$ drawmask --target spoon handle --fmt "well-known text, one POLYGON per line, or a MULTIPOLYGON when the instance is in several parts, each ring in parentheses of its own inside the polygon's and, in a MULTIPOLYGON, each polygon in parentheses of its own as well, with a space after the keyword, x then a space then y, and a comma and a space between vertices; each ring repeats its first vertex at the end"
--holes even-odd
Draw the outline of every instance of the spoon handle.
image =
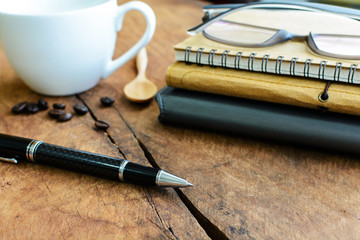
POLYGON ((146 49, 144 46, 139 52, 137 55, 136 59, 136 63, 138 72, 138 75, 145 75, 148 62, 147 54, 146 49))

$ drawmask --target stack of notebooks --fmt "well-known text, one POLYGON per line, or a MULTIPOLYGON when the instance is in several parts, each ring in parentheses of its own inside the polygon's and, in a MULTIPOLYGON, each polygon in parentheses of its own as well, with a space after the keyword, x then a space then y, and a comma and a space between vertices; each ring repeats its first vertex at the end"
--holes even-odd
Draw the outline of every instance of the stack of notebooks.
MULTIPOLYGON (((158 93, 156 98, 160 109, 159 121, 168 123, 198 128, 203 128, 237 134, 282 141, 308 146, 359 154, 360 150, 360 65, 360 60, 339 59, 326 57, 313 53, 308 47, 306 42, 289 41, 269 47, 261 48, 246 48, 223 44, 209 39, 200 33, 186 39, 174 47, 176 61, 168 69, 166 73, 167 86, 158 93)), ((311 31, 315 32, 351 35, 360 35, 360 22, 334 15, 319 22, 308 17, 303 20, 307 23, 289 25, 290 31, 295 33, 311 26, 311 31)), ((276 20, 267 24, 276 28, 276 20)))

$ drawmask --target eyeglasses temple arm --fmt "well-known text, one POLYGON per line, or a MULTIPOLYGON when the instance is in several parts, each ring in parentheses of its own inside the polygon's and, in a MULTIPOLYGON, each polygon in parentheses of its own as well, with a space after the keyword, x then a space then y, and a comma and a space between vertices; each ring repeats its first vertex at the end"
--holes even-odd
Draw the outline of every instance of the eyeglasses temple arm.
MULTIPOLYGON (((284 3, 287 4, 298 6, 309 7, 317 10, 329 12, 341 15, 350 18, 358 20, 360 20, 360 10, 356 9, 338 6, 312 2, 298 2, 294 3, 284 3)), ((213 14, 215 13, 219 13, 227 11, 231 9, 237 8, 247 4, 238 4, 234 3, 236 4, 220 4, 210 5, 204 6, 203 10, 205 14, 206 15, 202 18, 206 20, 213 18, 213 14)), ((259 5, 257 6, 272 4, 279 4, 279 2, 259 2, 255 3, 249 3, 254 6, 259 5)))

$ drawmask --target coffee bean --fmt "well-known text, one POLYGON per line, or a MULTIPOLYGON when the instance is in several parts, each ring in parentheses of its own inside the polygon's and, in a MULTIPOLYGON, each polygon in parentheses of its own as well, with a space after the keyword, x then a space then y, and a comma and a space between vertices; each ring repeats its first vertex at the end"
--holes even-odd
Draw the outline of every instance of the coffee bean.
POLYGON ((78 114, 80 115, 84 115, 88 112, 88 108, 85 106, 81 104, 77 104, 73 106, 74 111, 78 114))
POLYGON ((111 125, 107 122, 102 120, 97 120, 95 123, 96 128, 103 130, 107 130, 110 126, 111 125))
POLYGON ((57 118, 57 121, 62 122, 68 121, 72 118, 72 114, 70 113, 65 113, 61 115, 57 118))
POLYGON ((40 98, 38 101, 38 106, 40 110, 47 110, 48 108, 48 104, 44 99, 40 98))
POLYGON ((33 102, 32 102, 28 104, 27 103, 26 112, 32 114, 33 114, 38 112, 39 110, 39 108, 37 104, 33 102))
POLYGON ((53 106, 54 109, 65 109, 66 105, 67 104, 59 103, 54 103, 53 106))
POLYGON ((100 101, 102 105, 107 107, 111 106, 114 102, 115 100, 113 98, 109 97, 104 97, 100 98, 100 101))
POLYGON ((48 115, 52 118, 55 118, 56 119, 62 115, 65 114, 65 111, 61 109, 52 109, 48 111, 48 115))
POLYGON ((14 114, 17 114, 25 112, 27 107, 28 103, 27 101, 22 101, 24 102, 21 102, 13 106, 11 110, 14 114))

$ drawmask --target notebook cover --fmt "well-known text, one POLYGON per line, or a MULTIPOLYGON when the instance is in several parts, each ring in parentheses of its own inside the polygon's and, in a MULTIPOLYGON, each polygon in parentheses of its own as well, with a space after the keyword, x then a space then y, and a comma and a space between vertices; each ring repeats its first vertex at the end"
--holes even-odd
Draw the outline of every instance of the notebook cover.
POLYGON ((185 89, 220 94, 251 99, 278 103, 317 109, 326 109, 330 111, 356 115, 360 115, 360 85, 332 82, 327 91, 328 97, 327 101, 320 101, 319 96, 324 92, 328 81, 324 81, 299 77, 283 76, 239 70, 218 67, 200 66, 193 64, 186 64, 183 62, 177 62, 168 67, 166 74, 166 81, 168 86, 185 89))
POLYGON ((159 91, 156 97, 160 111, 159 120, 164 123, 174 124, 179 125, 202 129, 207 129, 254 137, 274 140, 325 149, 334 150, 358 154, 360 153, 360 130, 359 117, 335 113, 324 112, 317 110, 245 99, 199 92, 167 87, 159 91))

